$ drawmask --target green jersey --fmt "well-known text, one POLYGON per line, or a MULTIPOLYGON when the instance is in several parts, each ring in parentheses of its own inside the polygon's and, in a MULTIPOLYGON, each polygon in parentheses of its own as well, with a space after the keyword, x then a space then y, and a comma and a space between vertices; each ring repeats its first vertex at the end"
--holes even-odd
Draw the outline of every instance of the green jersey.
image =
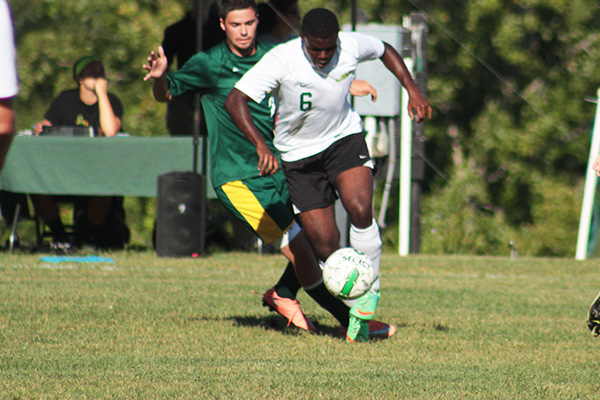
MULTIPOLYGON (((257 44, 257 49, 254 55, 247 57, 236 56, 224 42, 204 52, 198 53, 187 61, 180 70, 167 74, 171 95, 175 97, 187 92, 196 92, 200 93, 208 130, 210 161, 210 177, 214 187, 233 181, 251 178, 259 176, 258 163, 259 159, 255 147, 233 123, 223 105, 225 100, 236 83, 272 46, 257 44)), ((273 154, 278 154, 273 145, 274 118, 276 109, 274 99, 268 95, 261 103, 249 102, 249 106, 255 124, 261 133, 273 154)))

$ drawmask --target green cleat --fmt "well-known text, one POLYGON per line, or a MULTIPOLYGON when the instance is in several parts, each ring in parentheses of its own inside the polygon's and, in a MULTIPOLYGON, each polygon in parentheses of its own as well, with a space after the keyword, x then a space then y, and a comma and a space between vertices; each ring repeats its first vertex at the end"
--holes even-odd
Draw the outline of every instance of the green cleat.
POLYGON ((350 309, 350 317, 349 324, 346 335, 347 341, 351 343, 360 342, 367 342, 369 339, 369 321, 373 319, 375 314, 380 296, 379 293, 376 294, 369 292, 359 298, 356 302, 350 309))
POLYGON ((352 316, 362 320, 368 321, 373 319, 377 308, 379 299, 380 297, 379 293, 373 294, 375 293, 367 292, 366 294, 357 299, 356 303, 351 307, 349 314, 352 316))
POLYGON ((369 338, 369 325, 368 321, 362 320, 355 317, 351 315, 349 321, 349 325, 346 334, 346 338, 349 343, 368 342, 369 338))

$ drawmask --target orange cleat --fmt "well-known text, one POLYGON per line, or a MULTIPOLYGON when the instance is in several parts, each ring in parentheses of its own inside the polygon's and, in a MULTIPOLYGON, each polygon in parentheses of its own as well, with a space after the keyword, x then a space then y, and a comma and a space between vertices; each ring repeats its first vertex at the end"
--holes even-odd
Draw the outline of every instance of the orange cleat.
POLYGON ((303 313, 300 307, 299 301, 281 297, 277 293, 273 287, 263 294, 263 305, 270 308, 270 310, 278 313, 288 320, 288 327, 291 324, 299 328, 312 332, 316 331, 314 326, 306 317, 303 313))

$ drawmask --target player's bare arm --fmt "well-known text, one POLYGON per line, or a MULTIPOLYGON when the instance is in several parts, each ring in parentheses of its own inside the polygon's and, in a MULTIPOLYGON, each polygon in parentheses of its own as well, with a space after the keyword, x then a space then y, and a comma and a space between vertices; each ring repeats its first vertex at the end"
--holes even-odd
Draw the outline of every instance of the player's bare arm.
POLYGON ((381 59, 387 69, 391 71, 399 80, 403 87, 407 90, 409 97, 408 111, 411 119, 415 119, 419 122, 432 117, 432 108, 430 104, 420 92, 413 80, 402 58, 392 46, 384 42, 385 47, 385 51, 381 59))
POLYGON ((264 139, 256 127, 253 121, 248 104, 252 99, 238 89, 234 88, 230 93, 225 101, 224 105, 232 120, 238 128, 256 147, 259 158, 258 168, 260 171, 260 175, 275 174, 279 169, 278 160, 268 147, 264 139))
POLYGON ((148 72, 143 81, 148 81, 149 79, 153 79, 153 87, 152 89, 154 98, 160 102, 166 102, 171 100, 171 97, 168 82, 165 75, 168 68, 168 61, 163 49, 161 45, 158 48, 158 52, 152 51, 147 61, 148 63, 143 65, 143 69, 148 72))

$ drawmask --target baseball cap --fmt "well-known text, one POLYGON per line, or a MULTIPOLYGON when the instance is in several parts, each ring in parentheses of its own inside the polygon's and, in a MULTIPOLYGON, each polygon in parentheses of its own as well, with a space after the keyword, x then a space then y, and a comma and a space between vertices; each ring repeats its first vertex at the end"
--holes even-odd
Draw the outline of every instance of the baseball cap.
MULTIPOLYGON (((83 57, 79 59, 74 63, 73 70, 73 77, 76 82, 80 79, 78 79, 83 70, 90 64, 94 62, 100 63, 101 65, 101 60, 97 57, 92 55, 88 55, 83 57)), ((102 76, 103 74, 103 69, 102 71, 102 76)))

